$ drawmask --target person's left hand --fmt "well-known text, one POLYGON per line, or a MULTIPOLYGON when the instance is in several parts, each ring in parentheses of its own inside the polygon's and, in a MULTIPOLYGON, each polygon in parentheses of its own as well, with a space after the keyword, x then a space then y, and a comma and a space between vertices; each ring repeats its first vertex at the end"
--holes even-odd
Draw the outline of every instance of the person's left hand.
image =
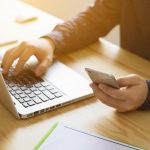
POLYGON ((117 111, 121 112, 125 112, 135 110, 141 106, 144 102, 146 99, 148 91, 148 87, 145 80, 140 77, 136 75, 129 75, 129 76, 118 78, 117 81, 120 87, 120 89, 116 89, 106 85, 102 84, 97 85, 93 83, 90 84, 90 85, 93 90, 95 96, 103 103, 111 107, 113 107, 117 109, 117 111))
POLYGON ((40 76, 44 74, 52 63, 53 62, 53 58, 55 46, 54 42, 49 38, 40 37, 42 38, 38 38, 31 41, 25 41, 21 43, 17 46, 11 49, 7 50, 7 51, 4 56, 2 62, 3 73, 4 75, 8 74, 10 68, 13 64, 16 59, 19 59, 15 67, 14 74, 16 77, 20 73, 25 64, 32 55, 34 55, 37 59, 40 62, 35 70, 35 74, 36 76, 40 76))

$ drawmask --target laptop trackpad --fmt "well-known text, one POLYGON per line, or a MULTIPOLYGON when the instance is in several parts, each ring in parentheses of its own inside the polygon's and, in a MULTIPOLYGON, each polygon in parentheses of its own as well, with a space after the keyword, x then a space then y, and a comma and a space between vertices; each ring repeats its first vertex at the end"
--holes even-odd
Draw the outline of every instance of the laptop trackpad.
POLYGON ((89 86, 89 82, 77 73, 71 69, 60 62, 59 61, 55 61, 47 72, 44 76, 44 78, 52 83, 57 86, 57 87, 68 95, 72 97, 73 96, 81 96, 92 92, 90 87, 89 86))

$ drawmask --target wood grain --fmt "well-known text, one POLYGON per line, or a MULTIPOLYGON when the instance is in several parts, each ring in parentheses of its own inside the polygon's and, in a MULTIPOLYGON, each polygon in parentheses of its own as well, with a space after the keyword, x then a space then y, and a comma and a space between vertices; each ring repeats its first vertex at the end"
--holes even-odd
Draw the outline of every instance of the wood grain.
MULTIPOLYGON (((0 103, 0 150, 32 150, 35 145, 46 132, 52 124, 58 121, 69 124, 76 128, 80 128, 101 135, 134 145, 139 146, 150 149, 150 132, 149 128, 150 122, 150 111, 136 111, 128 113, 120 113, 116 112, 113 108, 108 107, 101 103, 93 97, 61 108, 26 120, 16 120, 0 103)), ((150 79, 150 69, 149 71, 150 62, 141 58, 110 43, 101 39, 100 41, 84 49, 61 56, 57 58, 62 61, 62 62, 86 78, 89 79, 84 69, 86 67, 90 67, 112 73, 116 76, 122 76, 126 75, 130 73, 136 73, 145 78, 150 79)), ((27 30, 23 31, 19 28, 21 35, 17 36, 17 35, 13 33, 6 34, 18 39, 31 39, 30 34, 26 34, 25 31, 32 34, 32 38, 38 37, 46 32, 49 32, 49 28, 51 24, 55 25, 60 20, 44 13, 20 2, 15 2, 11 5, 7 5, 7 10, 10 6, 9 11, 13 11, 20 6, 24 12, 29 9, 36 11, 42 19, 40 19, 35 23, 28 24, 24 24, 23 27, 19 27, 27 30), (31 30, 37 26, 44 23, 45 28, 39 28, 39 33, 37 34, 35 30, 31 30)), ((15 29, 19 26, 14 23, 11 27, 12 21, 8 29, 15 29)), ((2 29, 0 26, 0 32, 4 27, 4 25, 2 29)), ((8 26, 6 26, 7 31, 8 26)), ((1 3, 0 7, 2 7, 1 3)))

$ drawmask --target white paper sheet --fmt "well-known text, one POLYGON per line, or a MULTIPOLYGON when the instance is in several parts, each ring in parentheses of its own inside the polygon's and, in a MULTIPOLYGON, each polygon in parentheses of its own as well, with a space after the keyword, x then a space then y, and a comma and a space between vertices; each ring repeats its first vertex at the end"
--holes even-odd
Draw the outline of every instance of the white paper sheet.
POLYGON ((78 130, 72 128, 64 125, 58 125, 54 131, 51 134, 40 148, 40 150, 142 150, 141 148, 137 148, 129 145, 128 144, 124 144, 101 136, 94 135, 78 130))

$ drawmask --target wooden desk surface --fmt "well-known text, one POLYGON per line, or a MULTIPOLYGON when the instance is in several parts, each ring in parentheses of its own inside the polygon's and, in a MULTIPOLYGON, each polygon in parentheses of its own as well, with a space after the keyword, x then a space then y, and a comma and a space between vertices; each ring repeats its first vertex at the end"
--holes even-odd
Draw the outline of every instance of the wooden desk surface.
MULTIPOLYGON (((112 108, 106 106, 101 103, 93 97, 58 109, 26 120, 16 120, 0 103, 0 150, 31 150, 50 127, 54 123, 57 121, 63 122, 73 126, 79 128, 111 138, 124 142, 149 149, 150 149, 150 132, 149 128, 150 122, 150 111, 136 111, 128 113, 118 113, 112 108)), ((145 78, 150 79, 150 69, 149 71, 150 62, 121 49, 118 47, 108 42, 101 40, 101 42, 98 42, 82 50, 71 53, 64 56, 60 56, 58 59, 85 77, 88 78, 84 70, 84 67, 91 67, 105 71, 110 72, 117 76, 124 75, 131 73, 137 73, 145 78)), ((9 12, 14 11, 15 15, 17 8, 25 11, 30 9, 34 11, 38 14, 39 18, 37 21, 25 24, 16 24, 11 19, 11 23, 14 26, 6 25, 5 24, 9 19, 4 21, 0 20, 0 24, 3 23, 0 27, 0 32, 4 32, 4 27, 6 32, 11 34, 5 34, 5 38, 11 36, 20 40, 25 39, 35 38, 40 36, 46 33, 53 28, 56 23, 61 22, 60 20, 55 18, 29 6, 20 2, 16 2, 11 0, 12 5, 7 5, 7 9, 3 10, 0 17, 5 14, 9 7, 9 12), (11 31, 11 29, 16 30, 16 35, 15 31, 11 31)), ((3 34, 0 34, 0 37, 3 38, 3 34)), ((0 12, 2 6, 0 3, 0 12)), ((0 50, 4 49, 2 46, 0 50)))

